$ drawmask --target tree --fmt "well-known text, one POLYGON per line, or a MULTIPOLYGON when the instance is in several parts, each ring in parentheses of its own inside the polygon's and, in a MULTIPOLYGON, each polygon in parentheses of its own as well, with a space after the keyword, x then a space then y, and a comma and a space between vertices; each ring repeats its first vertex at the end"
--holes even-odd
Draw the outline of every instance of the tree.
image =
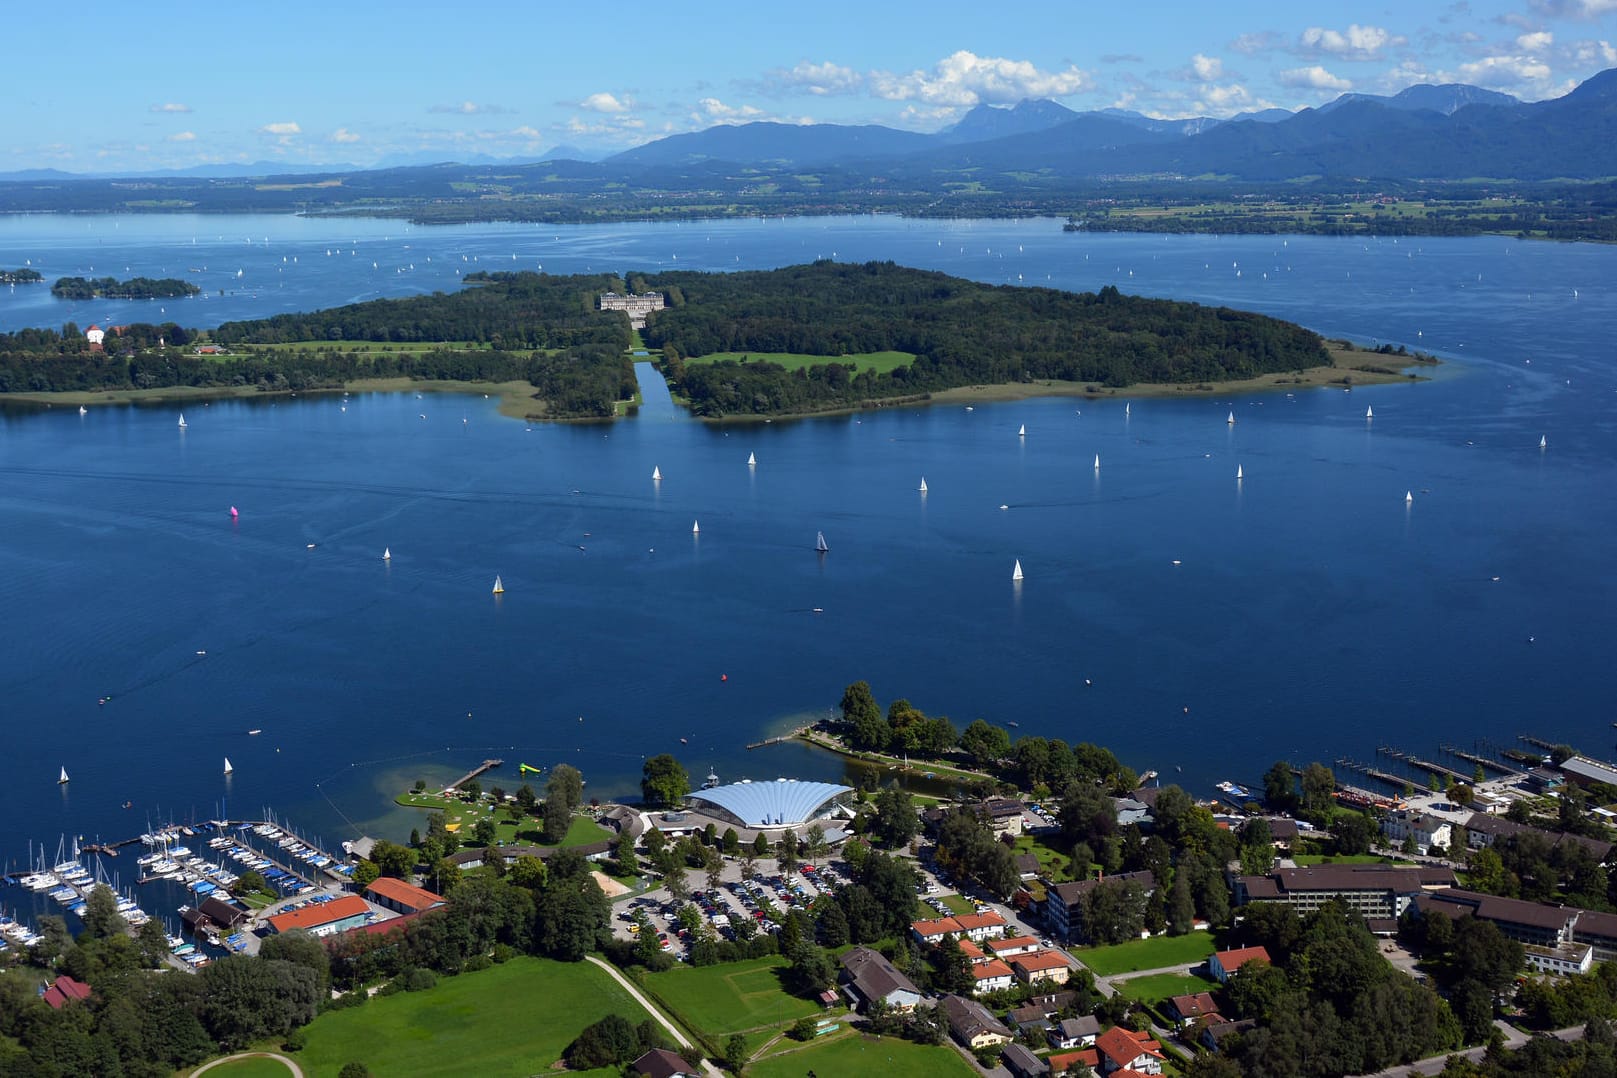
POLYGON ((627 874, 633 872, 637 866, 637 861, 635 853, 635 839, 630 829, 626 827, 615 836, 613 843, 613 857, 618 867, 619 874, 627 874))
POLYGON ((721 838, 721 848, 726 856, 736 856, 741 848, 738 834, 734 827, 727 827, 721 838))
POLYGON ((371 1078, 372 1073, 364 1063, 359 1061, 349 1061, 342 1066, 338 1078, 371 1078))
POLYGON ((1011 746, 1008 732, 1003 728, 991 725, 982 719, 976 719, 961 734, 959 740, 960 746, 980 766, 987 766, 1009 755, 1011 746))
POLYGON ((86 908, 83 915, 84 935, 93 940, 123 935, 127 930, 127 923, 118 910, 116 896, 109 886, 97 885, 91 891, 86 900, 86 908))
POLYGON ((768 856, 770 849, 769 843, 764 833, 760 831, 755 837, 752 847, 752 853, 755 858, 763 858, 768 856))
POLYGON ((492 818, 485 817, 478 820, 474 826, 472 832, 474 844, 483 847, 493 846, 497 836, 496 826, 492 818))
POLYGON ((1301 808, 1312 813, 1320 813, 1329 808, 1332 802, 1336 784, 1333 771, 1318 762, 1312 762, 1305 768, 1301 779, 1302 793, 1301 808))
POLYGON ((1350 810, 1339 813, 1332 825, 1331 831, 1336 840, 1338 852, 1344 855, 1355 855, 1368 853, 1375 828, 1373 821, 1364 813, 1350 810))
POLYGON ((881 790, 876 799, 872 833, 892 849, 906 844, 919 830, 919 822, 911 795, 900 787, 896 780, 881 790))
POLYGON ((523 815, 534 815, 538 804, 538 797, 531 785, 524 783, 515 794, 516 803, 523 815))
POLYGON ((581 774, 576 768, 566 764, 558 764, 552 769, 546 788, 546 799, 558 798, 566 804, 569 813, 573 812, 582 804, 584 786, 581 774))
POLYGON ((785 874, 789 875, 794 871, 799 859, 799 842, 794 830, 788 828, 781 836, 776 849, 776 860, 781 869, 785 874))
POLYGON ((842 696, 841 707, 844 734, 852 748, 864 751, 880 750, 886 748, 891 730, 884 719, 867 682, 860 680, 849 685, 842 696))
POLYGON ((801 852, 812 864, 822 861, 829 849, 824 827, 817 822, 810 825, 806 831, 801 846, 801 852))
POLYGON ((641 784, 643 798, 647 804, 660 807, 670 807, 678 805, 691 791, 689 774, 671 754, 660 754, 647 760, 643 766, 643 776, 641 784))
POLYGON ((1166 911, 1170 935, 1182 935, 1192 930, 1194 923, 1195 908, 1190 884, 1189 873, 1185 871, 1177 871, 1174 876, 1166 911))
POLYGON ((750 1056, 746 1035, 737 1033, 727 1038, 725 1042, 723 1064, 725 1068, 738 1074, 743 1070, 750 1056))
POLYGON ((567 805, 563 796, 547 795, 542 808, 542 830, 545 841, 552 844, 559 844, 565 839, 571 824, 571 810, 567 805))
POLYGON ((417 853, 408 848, 385 840, 377 840, 373 846, 371 857, 382 875, 394 877, 404 877, 412 871, 417 861, 417 853))

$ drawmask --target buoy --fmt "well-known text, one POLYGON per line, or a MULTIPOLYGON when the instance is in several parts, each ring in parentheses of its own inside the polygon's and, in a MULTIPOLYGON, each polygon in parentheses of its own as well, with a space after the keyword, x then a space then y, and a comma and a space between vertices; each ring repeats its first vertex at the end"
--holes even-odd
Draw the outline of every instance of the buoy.
POLYGON ((721 682, 727 682, 728 678, 727 674, 721 674, 721 682))

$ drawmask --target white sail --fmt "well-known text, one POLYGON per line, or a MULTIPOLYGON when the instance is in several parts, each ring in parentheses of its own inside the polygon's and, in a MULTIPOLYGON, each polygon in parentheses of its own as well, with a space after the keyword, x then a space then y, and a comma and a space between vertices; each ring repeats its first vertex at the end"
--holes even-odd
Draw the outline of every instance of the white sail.
POLYGON ((1019 437, 1026 437, 1026 432, 1025 425, 1020 425, 1018 433, 1019 437))
POLYGON ((61 768, 59 780, 59 784, 64 784, 70 782, 65 766, 61 768))
POLYGON ((1539 444, 1539 448, 1543 449, 1547 448, 1547 436, 1541 436, 1539 444))
POLYGON ((178 427, 183 429, 187 427, 187 423, 182 412, 178 419, 178 427))
POLYGON ((1373 407, 1367 406, 1365 418, 1368 420, 1373 419, 1373 407))
POLYGON ((815 547, 816 551, 821 552, 827 552, 829 548, 822 531, 817 533, 817 537, 815 547))
POLYGON ((1227 424, 1232 426, 1235 422, 1235 418, 1231 410, 1227 418, 1227 424))
POLYGON ((1093 465, 1094 469, 1098 471, 1100 468, 1100 459, 1098 453, 1094 456, 1094 463, 1093 465))
POLYGON ((748 466, 755 466, 756 464, 755 454, 750 452, 747 461, 748 466))
POLYGON ((652 478, 655 481, 660 481, 662 478, 659 467, 654 467, 652 478))
POLYGON ((227 756, 224 760, 224 764, 223 773, 227 775, 231 774, 234 769, 227 756))
POLYGON ((1131 414, 1131 404, 1126 402, 1125 407, 1125 415, 1127 416, 1131 414))
POLYGON ((1238 481, 1244 479, 1244 474, 1242 466, 1238 465, 1236 477, 1238 481))
POLYGON ((492 590, 493 595, 503 594, 505 590, 501 579, 499 575, 497 575, 492 590))
POLYGON ((81 416, 87 414, 87 408, 82 405, 79 408, 79 413, 81 416))
POLYGON ((1025 578, 1019 559, 1014 562, 1012 577, 1010 578, 1014 581, 1021 581, 1025 578))
POLYGON ((699 534, 700 530, 698 521, 693 520, 692 534, 699 534))
POLYGON ((387 561, 391 559, 390 548, 385 548, 382 556, 382 560, 387 561))
POLYGON ((1413 498, 1412 491, 1406 491, 1406 496, 1405 500, 1406 504, 1410 504, 1413 502, 1413 498))
POLYGON ((925 493, 929 490, 925 479, 923 475, 920 481, 918 489, 920 493, 925 493))

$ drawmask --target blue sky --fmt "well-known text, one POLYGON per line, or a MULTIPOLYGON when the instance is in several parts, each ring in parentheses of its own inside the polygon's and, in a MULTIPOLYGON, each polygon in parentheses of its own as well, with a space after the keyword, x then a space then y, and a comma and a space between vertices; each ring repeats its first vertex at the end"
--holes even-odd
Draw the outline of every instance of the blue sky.
POLYGON ((24 3, 6 11, 8 101, 0 128, 0 172, 45 167, 92 173, 264 160, 288 165, 371 164, 404 154, 436 158, 535 156, 562 145, 602 152, 716 124, 752 121, 878 123, 924 132, 947 126, 975 104, 1047 97, 1079 110, 1120 106, 1159 116, 1226 115, 1258 108, 1315 106, 1348 90, 1387 94, 1417 82, 1467 82, 1534 99, 1557 96, 1597 71, 1617 65, 1617 0, 1465 0, 1455 3, 1091 3, 895 2, 559 4, 548 0, 371 4, 285 0, 272 4, 177 0, 157 5, 90 0, 66 6, 24 3))

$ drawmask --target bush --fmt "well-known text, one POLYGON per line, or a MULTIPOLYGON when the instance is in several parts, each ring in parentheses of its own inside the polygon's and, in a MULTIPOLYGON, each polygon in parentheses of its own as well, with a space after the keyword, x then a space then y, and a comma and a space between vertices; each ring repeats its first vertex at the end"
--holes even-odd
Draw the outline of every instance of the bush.
POLYGON ((431 970, 423 968, 411 969, 404 977, 404 990, 411 992, 429 990, 436 986, 438 976, 431 970))
POLYGON ((790 1028, 786 1034, 793 1039, 806 1042, 813 1039, 817 1026, 816 1019, 806 1016, 796 1021, 790 1028))
POLYGON ((476 972, 490 968, 494 965, 494 961, 491 957, 484 955, 474 955, 466 961, 462 967, 462 972, 476 972))
POLYGON ((490 957, 493 963, 498 964, 502 964, 508 961, 517 954, 516 950, 509 945, 502 943, 496 943, 492 949, 490 957))
POLYGON ((352 1061, 343 1065, 337 1078, 371 1078, 371 1073, 366 1065, 357 1061, 352 1061))
POLYGON ((298 1052, 306 1047, 306 1034, 302 1028, 291 1030, 282 1041, 280 1045, 283 1051, 292 1052, 298 1052))

